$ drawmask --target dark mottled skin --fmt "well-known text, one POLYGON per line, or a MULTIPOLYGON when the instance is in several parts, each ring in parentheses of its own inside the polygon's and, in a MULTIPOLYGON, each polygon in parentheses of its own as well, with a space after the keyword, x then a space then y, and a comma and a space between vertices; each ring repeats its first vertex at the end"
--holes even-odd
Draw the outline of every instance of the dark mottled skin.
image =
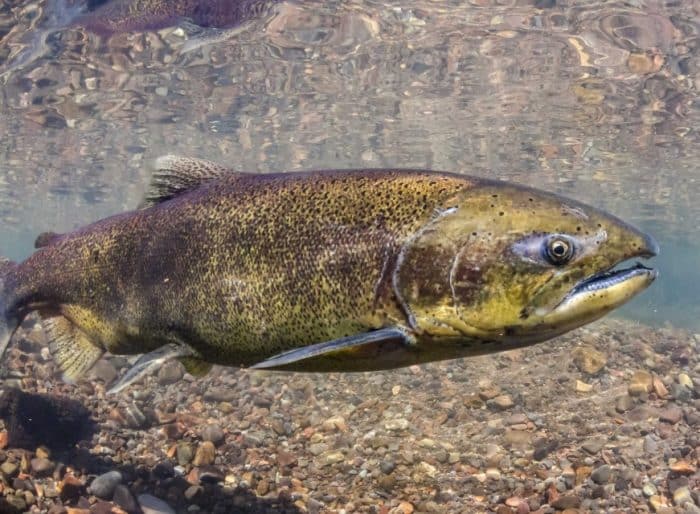
POLYGON ((202 27, 229 28, 262 15, 281 0, 111 0, 99 6, 95 10, 80 17, 75 23, 95 32, 107 35, 115 33, 161 29, 185 20, 192 22, 202 27))
POLYGON ((284 351, 392 327, 392 340, 352 347, 284 365, 284 369, 353 371, 391 368, 417 363, 500 351, 546 340, 604 315, 649 285, 656 276, 651 270, 639 271, 630 280, 564 301, 576 284, 629 258, 654 255, 659 249, 651 238, 611 215, 568 199, 516 185, 439 172, 396 170, 327 171, 260 175, 234 173, 209 162, 166 158, 147 199, 156 205, 108 218, 63 236, 40 236, 43 246, 23 263, 0 265, 0 311, 6 319, 0 339, 6 345, 13 326, 33 309, 41 311, 56 342, 76 327, 75 339, 84 357, 65 357, 89 364, 93 344, 113 353, 147 353, 169 343, 189 344, 201 361, 227 365, 253 365, 284 351), (556 266, 542 257, 549 237, 566 236, 576 250, 568 263, 556 266))
POLYGON ((221 364, 248 365, 280 351, 406 321, 391 292, 390 279, 399 247, 458 191, 470 188, 472 182, 459 176, 372 170, 365 172, 330 172, 265 175, 232 175, 153 207, 109 218, 54 240, 21 264, 14 278, 18 286, 16 306, 40 307, 45 311, 59 311, 106 348, 117 353, 146 352, 174 339, 185 341, 201 352, 204 359, 221 364))

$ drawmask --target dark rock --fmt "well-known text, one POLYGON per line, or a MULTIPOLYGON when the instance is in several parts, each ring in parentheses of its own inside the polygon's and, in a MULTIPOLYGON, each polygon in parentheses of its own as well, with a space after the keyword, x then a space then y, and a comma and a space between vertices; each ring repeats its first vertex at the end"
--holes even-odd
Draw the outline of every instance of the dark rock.
POLYGON ((131 493, 128 487, 122 484, 118 484, 114 490, 112 501, 130 514, 138 513, 138 505, 134 497, 131 493))
POLYGON ((38 476, 45 476, 50 474, 54 470, 55 464, 48 459, 44 458, 35 458, 30 460, 31 469, 34 474, 38 476))
POLYGON ((27 510, 27 506, 26 502, 22 497, 13 495, 8 495, 5 497, 0 499, 0 512, 8 514, 22 514, 27 510))
POLYGON ((390 460, 382 460, 380 464, 380 468, 383 473, 385 474, 389 474, 393 472, 396 467, 396 465, 394 461, 390 460))
POLYGON ((110 471, 95 478, 89 486, 89 492, 99 498, 107 500, 111 500, 116 486, 120 484, 122 480, 122 474, 118 471, 110 471))

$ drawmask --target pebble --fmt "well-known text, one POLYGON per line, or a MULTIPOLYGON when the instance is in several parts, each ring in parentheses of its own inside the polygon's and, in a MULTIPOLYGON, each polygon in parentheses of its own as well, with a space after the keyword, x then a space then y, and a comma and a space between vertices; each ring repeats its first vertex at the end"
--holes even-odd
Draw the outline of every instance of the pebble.
POLYGON ((685 373, 680 373, 678 376, 678 383, 688 389, 694 389, 694 384, 690 376, 685 373))
POLYGON ((384 425, 385 429, 392 431, 398 431, 407 430, 409 426, 409 422, 404 418, 393 418, 385 421, 384 425))
POLYGON ((200 433, 200 435, 204 441, 208 441, 212 442, 216 447, 223 443, 225 439, 225 435, 222 429, 219 425, 214 424, 210 424, 205 427, 200 433))
POLYGON ((662 410, 659 415, 659 420, 674 424, 678 423, 683 417, 683 412, 681 408, 676 406, 671 406, 662 410))
POLYGON ((679 506, 683 506, 687 503, 693 503, 693 498, 692 498, 690 490, 688 486, 684 486, 677 489, 673 492, 673 500, 675 504, 679 506))
POLYGON ((118 377, 118 372, 113 364, 109 360, 105 359, 100 359, 90 370, 90 375, 94 378, 102 381, 106 385, 110 384, 118 377))
POLYGON ((593 438, 586 441, 582 444, 582 448, 587 452, 591 454, 595 454, 599 452, 604 446, 606 442, 606 440, 602 438, 593 438))
POLYGON ((579 392, 584 393, 592 391, 593 387, 593 385, 583 382, 579 380, 576 380, 575 385, 575 391, 579 392))
POLYGON ((185 466, 190 463, 193 459, 194 455, 193 449, 191 444, 184 442, 178 444, 176 450, 176 455, 179 466, 185 466))
POLYGON ((160 368, 157 375, 158 383, 163 386, 173 384, 179 382, 184 376, 185 371, 183 366, 178 360, 171 360, 165 362, 160 368))
POLYGON ((216 449, 214 445, 211 441, 203 441, 198 447, 195 454, 193 462, 194 466, 200 466, 213 464, 216 454, 216 449))
POLYGON ((31 469, 34 474, 41 476, 49 474, 54 470, 55 464, 48 459, 39 457, 31 459, 31 469))
POLYGON ((17 463, 9 461, 5 461, 0 467, 0 471, 7 477, 13 477, 17 472, 19 467, 17 463))
POLYGON ((167 503, 160 499, 149 494, 142 494, 138 496, 138 503, 144 514, 176 514, 175 510, 170 507, 167 503))
POLYGON ((628 389, 629 396, 639 396, 643 394, 651 392, 653 385, 653 377, 648 371, 642 370, 638 370, 633 374, 628 389))
POLYGON ((624 413, 630 410, 634 406, 634 402, 631 396, 627 394, 623 394, 617 398, 615 406, 615 410, 620 413, 624 413))
POLYGON ((394 461, 390 460, 382 460, 380 463, 380 467, 381 471, 385 474, 389 474, 393 472, 396 467, 396 465, 394 461))
POLYGON ((647 497, 651 497, 657 494, 658 490, 654 484, 650 482, 647 482, 643 485, 642 490, 643 494, 647 497))
POLYGON ((129 488, 122 484, 118 484, 114 490, 112 498, 112 501, 119 506, 128 513, 132 513, 138 511, 138 506, 136 500, 129 489, 129 488))
POLYGON ((601 371, 607 362, 607 358, 605 354, 591 347, 584 346, 575 349, 573 353, 573 361, 577 368, 581 371, 588 374, 593 375, 601 371))
POLYGON ((514 402, 511 396, 507 394, 503 395, 499 395, 490 400, 487 401, 487 406, 494 407, 498 410, 506 410, 514 406, 514 402))
POLYGON ((90 493, 104 500, 111 500, 115 490, 122 480, 122 474, 118 471, 114 470, 100 475, 93 480, 88 489, 90 493))
POLYGON ((235 400, 237 396, 237 392, 234 388, 222 387, 213 387, 206 390, 203 395, 203 400, 211 402, 231 402, 235 400))
POLYGON ((345 455, 341 452, 329 452, 321 456, 320 462, 321 466, 326 466, 345 461, 345 455))
POLYGON ((571 494, 565 494, 560 496, 550 504, 553 508, 561 510, 568 509, 577 509, 581 503, 581 499, 577 495, 571 494))
POLYGON ((674 472, 679 474, 686 475, 690 475, 696 472, 696 468, 686 461, 682 459, 674 462, 670 464, 669 469, 674 472))
POLYGON ((657 512, 662 508, 667 506, 667 504, 665 500, 662 496, 658 495, 654 495, 649 498, 649 503, 654 511, 657 512))
POLYGON ((593 470, 591 474, 591 478, 595 483, 600 484, 604 484, 608 483, 611 477, 611 467, 608 465, 601 465, 593 470))

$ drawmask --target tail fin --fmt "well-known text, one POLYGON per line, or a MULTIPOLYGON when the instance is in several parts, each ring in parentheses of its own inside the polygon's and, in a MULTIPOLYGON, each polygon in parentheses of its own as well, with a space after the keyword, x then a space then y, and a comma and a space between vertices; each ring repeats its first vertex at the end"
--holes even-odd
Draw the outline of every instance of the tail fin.
POLYGON ((16 264, 7 259, 0 257, 0 358, 4 353, 12 337, 19 324, 19 320, 9 310, 12 303, 12 293, 8 286, 8 279, 16 266, 16 264))

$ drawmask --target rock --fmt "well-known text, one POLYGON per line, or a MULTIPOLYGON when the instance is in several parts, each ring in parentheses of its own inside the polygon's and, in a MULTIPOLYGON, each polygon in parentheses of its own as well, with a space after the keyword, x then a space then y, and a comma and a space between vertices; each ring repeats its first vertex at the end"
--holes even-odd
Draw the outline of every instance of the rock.
POLYGON ((630 396, 639 396, 643 394, 651 392, 653 387, 653 378, 651 374, 644 370, 639 370, 634 373, 628 387, 628 392, 630 396))
POLYGON ((584 346, 575 349, 573 353, 573 359, 574 363, 579 370, 590 375, 600 372, 606 364, 607 358, 605 354, 591 347, 584 346))
POLYGON ((643 485, 642 490, 643 494, 647 497, 651 497, 657 494, 658 491, 656 487, 653 483, 649 482, 648 482, 643 485))
POLYGON ((550 504, 553 508, 561 510, 568 509, 577 509, 581 503, 581 499, 577 496, 573 494, 565 494, 560 496, 550 504))
POLYGON ((191 486, 185 490, 184 494, 185 498, 189 501, 191 501, 198 495, 203 491, 203 487, 198 485, 193 485, 191 486))
POLYGON ((679 474, 686 475, 690 475, 695 474, 696 468, 686 461, 681 459, 674 462, 670 464, 669 469, 674 472, 679 474))
POLYGON ((659 415, 659 420, 674 424, 678 423, 683 417, 683 412, 681 408, 676 406, 669 406, 661 411, 659 415))
POLYGON ((392 418, 394 419, 389 419, 385 421, 384 425, 385 429, 392 431, 398 431, 407 430, 409 426, 409 422, 404 418, 392 418))
POLYGON ((416 464, 414 475, 413 473, 413 478, 415 481, 420 483, 426 481, 426 479, 432 479, 436 477, 438 472, 437 468, 425 461, 421 461, 417 466, 416 464))
POLYGON ((170 507, 167 503, 154 496, 147 494, 142 494, 138 496, 138 503, 144 514, 176 514, 175 510, 170 507))
POLYGON ((396 467, 396 465, 394 461, 385 459, 380 462, 380 468, 383 474, 389 474, 393 472, 396 467))
POLYGON ((602 465, 593 470, 591 474, 591 478, 595 483, 603 485, 609 482, 611 477, 611 467, 608 465, 602 465))
POLYGON ((31 461, 31 469, 34 474, 38 476, 45 476, 49 474, 54 470, 55 464, 46 458, 32 458, 31 461))
POLYGON ((512 397, 507 394, 503 395, 499 395, 490 400, 487 401, 487 406, 492 407, 498 410, 506 410, 513 407, 514 403, 512 397))
POLYGON ((326 466, 342 462, 346 459, 343 453, 335 451, 336 452, 329 452, 322 455, 320 459, 320 466, 326 466))
POLYGON ((93 480, 88 489, 89 492, 99 498, 106 500, 111 500, 115 490, 122 480, 122 474, 118 471, 114 470, 100 475, 93 480))
POLYGON ((222 429, 219 425, 214 424, 210 424, 205 427, 200 433, 200 435, 204 441, 208 441, 212 442, 216 447, 223 443, 225 439, 225 435, 222 429))
POLYGON ((663 398, 667 397, 669 393, 667 388, 658 376, 653 376, 653 387, 654 391, 659 398, 663 398))
POLYGON ((673 499, 674 503, 678 506, 683 506, 687 503, 694 504, 693 499, 690 490, 688 486, 684 486, 677 489, 673 492, 673 499))
POLYGON ((180 466, 185 466, 191 462, 194 456, 194 452, 191 444, 185 442, 177 444, 176 453, 177 461, 180 466))
POLYGON ((680 373, 678 376, 678 383, 686 388, 691 390, 694 389, 694 384, 690 376, 685 373, 680 373))
POLYGON ((279 466, 294 466, 297 462, 297 457, 294 453, 283 450, 277 450, 277 462, 279 466))
POLYGON ((90 375, 95 379, 101 380, 106 386, 110 384, 118 377, 118 372, 113 364, 109 360, 105 359, 100 359, 90 370, 90 375))
POLYGON ((334 416, 327 419, 322 423, 322 427, 324 431, 331 432, 338 431, 343 432, 347 432, 348 428, 344 419, 342 416, 334 416))
POLYGON ((634 403, 632 397, 627 394, 618 397, 615 406, 615 410, 619 413, 624 413, 628 411, 632 408, 634 403))
POLYGON ((592 391, 593 387, 593 385, 580 381, 581 380, 576 380, 575 385, 575 391, 577 392, 586 393, 592 391))
POLYGON ((601 438, 593 438, 586 441, 582 444, 582 448, 587 452, 592 455, 598 453, 602 449, 605 444, 606 440, 601 438))
POLYGON ((664 498, 659 495, 654 495, 649 498, 649 502, 652 508, 655 512, 657 512, 662 508, 667 506, 667 504, 664 498))
POLYGON ((113 502, 118 505, 129 514, 136 513, 138 509, 138 505, 136 501, 128 487, 122 484, 118 484, 114 490, 112 498, 113 502))
POLYGON ((9 461, 5 461, 1 466, 0 464, 0 470, 6 477, 10 478, 16 475, 19 469, 18 463, 9 461))
POLYGON ((204 441, 197 448, 193 462, 195 466, 209 465, 213 464, 215 459, 216 453, 216 449, 214 445, 211 441, 204 441))
POLYGON ((11 514, 21 514, 27 511, 27 505, 25 499, 19 496, 12 495, 8 495, 4 498, 0 499, 0 512, 11 514), (3 506, 3 499, 5 503, 3 506))
POLYGON ((173 359, 165 362, 159 369, 157 377, 158 383, 163 386, 173 384, 179 382, 183 377, 185 372, 184 367, 178 360, 173 359))
POLYGON ((237 398, 237 392, 234 388, 222 387, 213 387, 208 389, 204 392, 203 399, 210 402, 231 402, 237 398))

